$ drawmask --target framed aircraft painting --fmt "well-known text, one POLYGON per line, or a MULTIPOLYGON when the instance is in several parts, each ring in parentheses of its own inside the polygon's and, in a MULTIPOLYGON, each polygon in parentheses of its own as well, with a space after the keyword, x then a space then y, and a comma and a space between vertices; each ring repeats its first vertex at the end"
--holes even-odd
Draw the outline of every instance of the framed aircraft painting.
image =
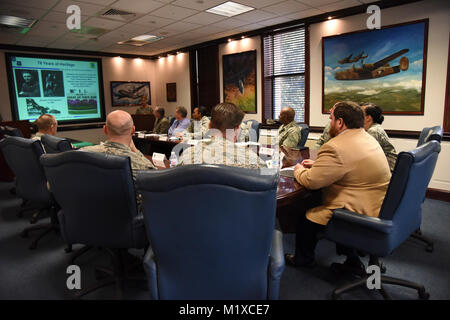
POLYGON ((246 113, 256 113, 256 50, 226 55, 222 55, 223 71, 223 101, 233 103, 246 113))
POLYGON ((141 100, 142 96, 147 96, 147 104, 150 105, 151 103, 151 99, 150 82, 136 82, 128 81, 130 82, 118 81, 110 81, 111 93, 111 102, 113 107, 121 107, 134 106, 141 105, 141 100))
POLYGON ((323 69, 323 86, 322 113, 328 113, 330 108, 338 101, 350 100, 358 103, 371 102, 379 106, 385 114, 424 115, 425 82, 427 49, 428 19, 389 26, 376 30, 366 30, 326 37, 322 37, 323 69))

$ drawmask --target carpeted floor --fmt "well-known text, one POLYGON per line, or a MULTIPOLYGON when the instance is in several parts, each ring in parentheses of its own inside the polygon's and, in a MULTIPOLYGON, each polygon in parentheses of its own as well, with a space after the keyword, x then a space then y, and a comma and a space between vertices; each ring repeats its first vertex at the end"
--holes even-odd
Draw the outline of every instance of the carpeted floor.
MULTIPOLYGON (((30 212, 22 218, 17 217, 21 200, 9 193, 12 184, 0 183, 0 299, 73 299, 73 293, 66 288, 67 275, 66 270, 71 255, 64 252, 65 245, 57 234, 50 234, 40 241, 36 250, 28 250, 33 235, 28 239, 20 238, 20 232, 29 225, 30 212)), ((422 231, 434 241, 435 249, 433 253, 426 252, 423 244, 414 240, 408 240, 388 257, 382 260, 387 268, 387 275, 414 281, 423 284, 433 299, 450 299, 450 203, 427 199, 423 205, 423 214, 422 231)), ((287 266, 281 280, 279 299, 293 300, 314 299, 329 299, 333 288, 349 281, 350 279, 332 272, 328 266, 333 262, 339 262, 345 258, 336 255, 334 244, 326 240, 321 240, 316 250, 318 267, 310 269, 295 268, 287 266)), ((80 257, 77 263, 81 268, 82 289, 95 283, 94 271, 95 265, 108 265, 108 259, 105 253, 95 249, 80 257)), ((128 284, 125 291, 125 299, 149 299, 144 282, 128 284)), ((385 287, 393 299, 417 299, 417 294, 415 290, 389 285, 385 287)), ((343 295, 343 299, 381 299, 379 293, 367 290, 359 289, 343 295)), ((85 299, 114 299, 114 287, 107 287, 85 297, 85 299)), ((294 235, 289 234, 284 236, 285 252, 294 252, 294 235)), ((131 252, 137 256, 142 252, 131 252)), ((39 223, 49 219, 42 219, 39 223)))

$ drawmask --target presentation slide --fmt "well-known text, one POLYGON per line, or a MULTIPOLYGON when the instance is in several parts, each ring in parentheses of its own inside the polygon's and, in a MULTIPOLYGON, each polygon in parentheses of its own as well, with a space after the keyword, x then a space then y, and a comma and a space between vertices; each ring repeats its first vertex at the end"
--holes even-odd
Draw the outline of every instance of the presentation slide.
POLYGON ((43 114, 50 114, 56 117, 58 122, 65 123, 85 122, 104 121, 103 83, 101 77, 101 60, 92 58, 88 60, 69 57, 60 58, 56 57, 7 54, 7 59, 12 110, 15 120, 28 120, 33 121, 43 114))

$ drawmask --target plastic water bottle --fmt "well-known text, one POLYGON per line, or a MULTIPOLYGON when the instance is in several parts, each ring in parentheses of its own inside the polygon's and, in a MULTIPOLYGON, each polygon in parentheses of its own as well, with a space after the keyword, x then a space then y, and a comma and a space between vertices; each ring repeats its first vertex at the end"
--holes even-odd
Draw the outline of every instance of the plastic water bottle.
POLYGON ((170 163, 170 167, 173 168, 171 167, 176 167, 178 163, 178 160, 176 154, 172 150, 171 155, 169 159, 170 163))

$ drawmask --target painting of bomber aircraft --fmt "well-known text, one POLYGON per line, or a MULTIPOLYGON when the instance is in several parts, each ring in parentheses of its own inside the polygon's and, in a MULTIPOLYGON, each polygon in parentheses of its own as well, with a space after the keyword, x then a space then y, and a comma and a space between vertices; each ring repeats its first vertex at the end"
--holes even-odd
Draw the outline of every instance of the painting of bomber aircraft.
POLYGON ((147 104, 151 104, 150 95, 150 82, 133 82, 111 81, 111 96, 112 106, 116 107, 119 106, 133 106, 140 105, 142 96, 147 96, 147 104))
POLYGON ((322 38, 323 62, 323 95, 322 112, 326 114, 336 101, 351 100, 359 103, 372 102, 380 106, 385 114, 407 114, 422 115, 424 111, 424 91, 425 85, 428 20, 422 20, 386 27, 376 30, 366 30, 322 38))

